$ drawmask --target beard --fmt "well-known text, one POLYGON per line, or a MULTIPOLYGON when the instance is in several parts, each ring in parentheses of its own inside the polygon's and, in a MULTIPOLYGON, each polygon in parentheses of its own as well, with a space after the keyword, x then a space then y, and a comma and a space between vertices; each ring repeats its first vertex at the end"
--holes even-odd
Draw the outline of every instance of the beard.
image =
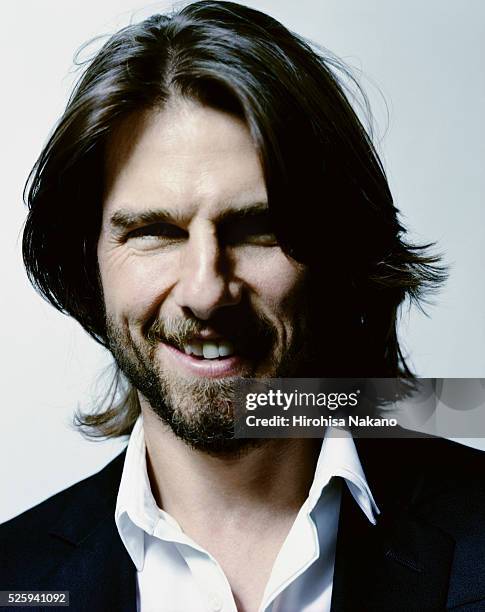
POLYGON ((108 345, 118 366, 129 381, 147 401, 153 411, 172 431, 178 437, 192 448, 215 456, 236 455, 265 443, 265 439, 234 438, 235 403, 242 378, 276 378, 297 375, 306 362, 305 357, 310 355, 307 319, 300 310, 295 319, 292 338, 288 346, 282 347, 275 326, 266 316, 248 310, 236 317, 231 312, 231 320, 219 315, 210 321, 185 318, 174 318, 150 321, 142 330, 140 341, 134 339, 127 324, 122 325, 108 314, 106 318, 108 345), (236 347, 237 353, 243 355, 251 365, 239 376, 220 378, 190 377, 163 369, 156 358, 160 341, 180 348, 193 337, 209 327, 231 341, 236 347))

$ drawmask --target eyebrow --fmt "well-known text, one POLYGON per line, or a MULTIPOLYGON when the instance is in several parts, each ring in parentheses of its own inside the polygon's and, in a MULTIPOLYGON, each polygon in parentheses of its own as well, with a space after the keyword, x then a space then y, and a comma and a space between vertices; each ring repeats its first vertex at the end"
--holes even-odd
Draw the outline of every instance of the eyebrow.
POLYGON ((110 225, 116 229, 125 230, 141 225, 145 225, 162 222, 171 223, 181 223, 183 220, 182 216, 166 209, 150 209, 139 212, 134 212, 126 209, 120 209, 115 211, 110 218, 110 225))
MULTIPOLYGON (((114 212, 110 218, 110 225, 114 228, 120 230, 127 230, 142 225, 146 225, 158 223, 166 223, 182 225, 187 221, 186 217, 175 211, 159 208, 138 212, 134 212, 127 209, 120 209, 114 212)), ((220 224, 226 224, 239 221, 249 217, 257 217, 269 213, 268 202, 258 202, 248 206, 244 206, 226 209, 216 217, 216 222, 220 224)))

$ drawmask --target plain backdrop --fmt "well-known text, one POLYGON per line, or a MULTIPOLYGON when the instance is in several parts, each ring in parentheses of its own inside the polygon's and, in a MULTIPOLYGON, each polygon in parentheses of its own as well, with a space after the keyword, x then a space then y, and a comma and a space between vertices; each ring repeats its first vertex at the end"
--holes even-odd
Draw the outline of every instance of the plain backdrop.
MULTIPOLYGON (((427 317, 414 309, 404 310, 401 331, 405 348, 418 375, 433 377, 485 377, 485 330, 484 227, 485 141, 483 111, 485 104, 485 3, 481 0, 288 0, 251 1, 246 3, 274 15, 287 26, 333 51, 355 69, 371 100, 377 124, 377 139, 396 202, 416 241, 436 241, 451 267, 451 279, 429 308, 427 317)), ((88 408, 96 399, 95 382, 111 359, 71 320, 59 314, 37 296, 27 282, 21 260, 20 237, 26 211, 22 203, 22 186, 52 127, 63 109, 75 77, 71 61, 76 50, 87 40, 172 6, 167 2, 148 5, 134 0, 34 0, 5 3, 2 8, 1 87, 2 179, 0 183, 2 214, 0 249, 2 266, 1 320, 1 346, 2 406, 0 440, 0 522, 97 470, 122 449, 125 441, 87 442, 70 425, 76 407, 88 408)), ((481 447, 483 440, 476 439, 467 442, 481 447)))

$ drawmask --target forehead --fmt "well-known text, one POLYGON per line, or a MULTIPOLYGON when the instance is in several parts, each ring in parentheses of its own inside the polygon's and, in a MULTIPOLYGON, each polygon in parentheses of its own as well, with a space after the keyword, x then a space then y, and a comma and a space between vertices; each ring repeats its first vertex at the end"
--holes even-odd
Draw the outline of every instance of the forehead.
POLYGON ((189 217, 197 213, 216 215, 227 209, 266 201, 266 191, 260 161, 248 129, 242 120, 232 115, 188 100, 179 99, 169 103, 163 110, 141 111, 124 120, 111 135, 107 145, 104 208, 111 213, 116 208, 137 212, 143 208, 169 208, 189 217))

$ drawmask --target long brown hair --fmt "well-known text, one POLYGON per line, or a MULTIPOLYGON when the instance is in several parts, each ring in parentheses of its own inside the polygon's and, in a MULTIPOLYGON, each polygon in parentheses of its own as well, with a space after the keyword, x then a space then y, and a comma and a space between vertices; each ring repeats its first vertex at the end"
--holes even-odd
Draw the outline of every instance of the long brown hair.
MULTIPOLYGON (((96 255, 102 208, 104 152, 107 136, 131 112, 154 107, 161 108, 171 95, 186 96, 239 115, 246 121, 259 152, 267 187, 269 205, 281 247, 288 255, 310 267, 312 283, 308 295, 314 311, 315 333, 330 359, 322 360, 322 376, 412 376, 400 348, 396 330, 398 307, 407 296, 418 303, 444 280, 446 274, 437 257, 427 253, 431 245, 410 245, 392 198, 384 171, 371 140, 347 98, 338 74, 347 74, 345 67, 261 12, 234 3, 202 0, 170 15, 157 15, 116 32, 94 57, 75 88, 66 109, 32 171, 24 193, 29 210, 23 238, 23 256, 28 275, 35 288, 57 309, 75 318, 95 340, 106 346, 105 313, 96 255)), ((120 436, 129 433, 138 413, 136 395, 133 391, 120 402, 79 419, 79 423, 93 428, 94 435, 120 436)))

